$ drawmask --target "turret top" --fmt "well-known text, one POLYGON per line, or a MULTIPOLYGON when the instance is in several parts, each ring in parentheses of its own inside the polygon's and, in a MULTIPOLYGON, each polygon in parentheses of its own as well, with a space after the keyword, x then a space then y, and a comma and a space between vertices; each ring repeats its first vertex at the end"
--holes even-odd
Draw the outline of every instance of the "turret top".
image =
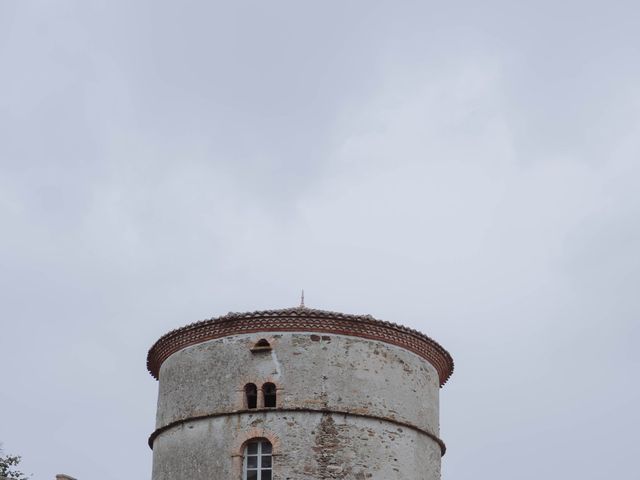
POLYGON ((291 308, 240 313, 231 312, 223 316, 194 323, 172 331, 161 337, 150 349, 147 358, 147 367, 152 376, 158 380, 161 365, 172 354, 187 347, 215 339, 233 335, 262 332, 312 332, 345 335, 380 341, 406 349, 424 358, 437 370, 441 387, 453 373, 454 364, 451 355, 433 339, 418 331, 393 323, 375 319, 370 315, 355 315, 308 308, 303 305, 291 308))

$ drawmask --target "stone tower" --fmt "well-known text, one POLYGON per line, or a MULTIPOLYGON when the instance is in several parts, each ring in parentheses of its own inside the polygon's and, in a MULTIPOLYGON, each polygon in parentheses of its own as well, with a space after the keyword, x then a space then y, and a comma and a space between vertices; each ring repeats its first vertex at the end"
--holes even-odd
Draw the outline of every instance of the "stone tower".
POLYGON ((453 372, 453 361, 448 352, 432 339, 414 330, 372 318, 312 309, 301 306, 296 308, 229 314, 218 318, 195 323, 173 331, 160 338, 149 351, 147 363, 151 375, 159 380, 156 428, 148 440, 153 452, 153 480, 288 480, 321 479, 433 480, 440 479, 440 465, 445 446, 439 435, 439 390, 453 372))

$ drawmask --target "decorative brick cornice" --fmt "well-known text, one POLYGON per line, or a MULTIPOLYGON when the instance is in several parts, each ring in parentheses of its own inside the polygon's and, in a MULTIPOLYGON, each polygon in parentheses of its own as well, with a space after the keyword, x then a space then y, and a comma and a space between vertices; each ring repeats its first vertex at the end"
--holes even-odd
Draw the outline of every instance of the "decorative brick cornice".
POLYGON ((437 370, 441 387, 453 373, 454 363, 452 357, 444 348, 431 338, 415 330, 394 323, 378 320, 369 315, 354 315, 300 307, 286 309, 270 310, 242 313, 230 313, 220 317, 194 323, 172 331, 161 337, 150 349, 147 358, 147 367, 152 376, 158 380, 161 365, 172 354, 187 347, 227 336, 261 332, 309 332, 345 335, 380 341, 403 348, 420 356, 426 360, 437 370))

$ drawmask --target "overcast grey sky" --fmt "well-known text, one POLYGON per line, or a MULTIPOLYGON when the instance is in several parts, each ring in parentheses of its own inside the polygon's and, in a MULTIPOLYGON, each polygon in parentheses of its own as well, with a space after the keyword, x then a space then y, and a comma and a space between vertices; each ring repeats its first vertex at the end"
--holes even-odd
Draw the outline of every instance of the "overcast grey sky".
POLYGON ((449 450, 443 460, 443 480, 637 479, 640 454, 640 352, 640 5, 631 1, 460 1, 456 2, 376 1, 269 2, 0 0, 0 438, 6 451, 22 454, 24 470, 43 480, 63 471, 84 480, 149 479, 152 455, 145 440, 153 430, 157 384, 145 370, 146 349, 169 329, 228 312, 293 306, 303 286, 309 307, 366 314, 418 328, 442 343, 454 356, 457 371, 441 393, 441 429, 449 450))

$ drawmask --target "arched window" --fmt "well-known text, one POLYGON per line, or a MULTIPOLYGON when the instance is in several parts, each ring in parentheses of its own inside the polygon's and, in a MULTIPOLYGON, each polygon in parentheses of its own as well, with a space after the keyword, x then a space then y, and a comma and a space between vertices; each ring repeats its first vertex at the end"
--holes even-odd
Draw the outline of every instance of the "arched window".
POLYGON ((243 464, 243 480, 272 480, 272 445, 267 439, 256 439, 248 442, 245 446, 243 464))
POLYGON ((251 349, 251 351, 255 353, 260 352, 270 351, 271 350, 271 346, 268 340, 267 340, 263 338, 258 341, 254 345, 251 349))
POLYGON ((244 386, 245 398, 246 408, 253 409, 257 408, 257 389, 256 384, 250 383, 244 386))
POLYGON ((265 383, 262 388, 263 393, 264 397, 264 408, 272 408, 276 407, 276 386, 272 383, 265 383))

